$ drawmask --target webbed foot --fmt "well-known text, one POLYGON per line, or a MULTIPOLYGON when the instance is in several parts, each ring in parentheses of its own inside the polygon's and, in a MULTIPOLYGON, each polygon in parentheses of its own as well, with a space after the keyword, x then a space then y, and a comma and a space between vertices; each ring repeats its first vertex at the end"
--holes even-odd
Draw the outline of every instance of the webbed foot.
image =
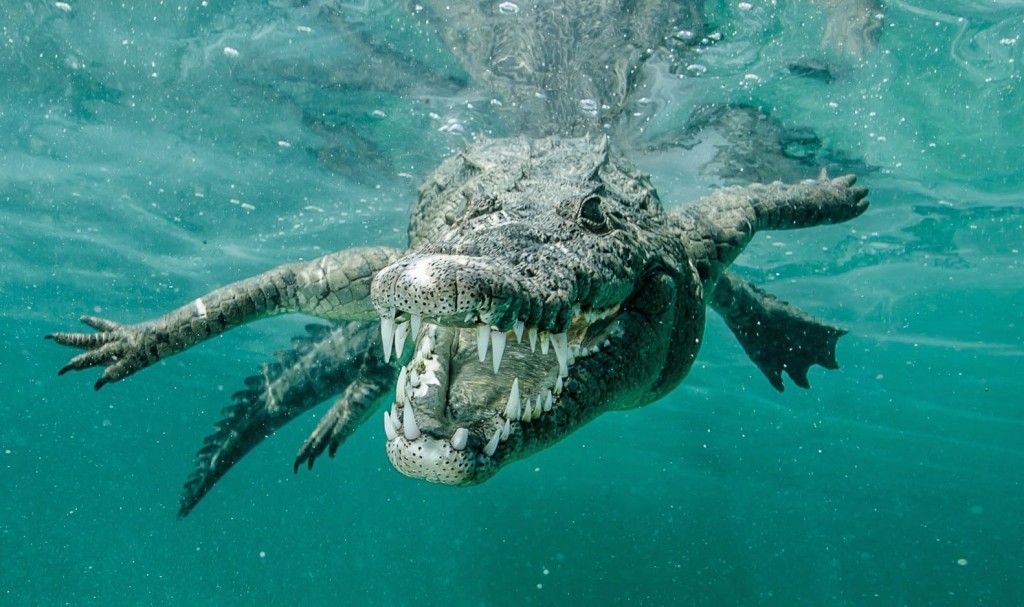
POLYGON ((722 316, 748 355, 778 391, 783 391, 782 371, 786 372, 797 385, 805 389, 810 387, 807 374, 811 366, 816 364, 828 369, 838 369, 835 354, 837 341, 846 331, 823 322, 761 290, 730 272, 725 272, 716 285, 712 305, 722 316))

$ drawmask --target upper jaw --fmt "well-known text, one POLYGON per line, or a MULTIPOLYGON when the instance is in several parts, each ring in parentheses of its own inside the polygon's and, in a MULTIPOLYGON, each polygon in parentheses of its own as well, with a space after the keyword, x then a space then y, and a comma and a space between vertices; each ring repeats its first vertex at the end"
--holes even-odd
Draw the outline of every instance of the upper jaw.
POLYGON ((579 289, 574 283, 575 272, 567 267, 546 266, 540 276, 522 277, 523 270, 507 259, 456 254, 413 253, 375 274, 371 286, 371 302, 382 319, 411 320, 423 319, 446 326, 469 327, 483 325, 507 332, 524 331, 527 326, 554 333, 565 332, 574 314, 573 298, 579 289))

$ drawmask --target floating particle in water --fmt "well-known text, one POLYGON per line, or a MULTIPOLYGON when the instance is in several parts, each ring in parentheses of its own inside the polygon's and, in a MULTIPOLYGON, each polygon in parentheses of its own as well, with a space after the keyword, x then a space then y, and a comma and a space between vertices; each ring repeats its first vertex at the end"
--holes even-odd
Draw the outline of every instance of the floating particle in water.
POLYGON ((967 559, 963 558, 959 558, 956 562, 959 566, 966 566, 968 563, 967 559))
POLYGON ((236 58, 240 56, 239 51, 232 47, 226 46, 222 49, 224 54, 229 57, 236 58))
POLYGON ((498 10, 501 14, 508 15, 514 15, 519 13, 520 7, 515 3, 506 1, 498 4, 498 10))

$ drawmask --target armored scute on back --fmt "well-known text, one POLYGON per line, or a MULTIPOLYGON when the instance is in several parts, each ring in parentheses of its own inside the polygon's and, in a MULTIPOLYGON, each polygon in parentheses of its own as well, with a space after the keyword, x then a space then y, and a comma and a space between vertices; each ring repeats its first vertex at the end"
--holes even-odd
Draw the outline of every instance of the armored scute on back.
POLYGON ((445 162, 423 184, 411 214, 409 250, 375 247, 347 249, 312 261, 286 265, 216 290, 152 321, 129 325, 83 316, 98 333, 60 333, 49 336, 59 343, 86 349, 61 371, 104 366, 97 388, 244 322, 283 312, 301 312, 340 322, 332 330, 318 329, 249 381, 201 452, 181 503, 184 516, 232 465, 275 429, 331 396, 340 395, 300 451, 295 464, 310 464, 325 450, 332 455, 341 443, 382 404, 388 456, 396 468, 409 476, 456 485, 481 483, 504 465, 560 440, 604 411, 642 406, 664 395, 687 375, 702 341, 706 305, 721 314, 748 354, 779 391, 784 370, 800 386, 807 387, 807 370, 815 364, 835 369, 835 345, 843 331, 819 321, 756 288, 726 269, 758 230, 799 228, 848 220, 867 209, 866 189, 853 187, 853 178, 729 188, 666 214, 650 181, 611 156, 606 139, 518 139, 483 140, 445 162), (368 322, 379 318, 380 332, 368 322))

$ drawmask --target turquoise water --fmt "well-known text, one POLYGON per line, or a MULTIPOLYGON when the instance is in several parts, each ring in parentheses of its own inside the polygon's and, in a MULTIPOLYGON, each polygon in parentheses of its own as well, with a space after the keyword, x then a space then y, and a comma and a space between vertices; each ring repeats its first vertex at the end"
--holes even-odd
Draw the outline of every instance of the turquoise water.
MULTIPOLYGON (((457 490, 406 479, 389 467, 380 423, 371 422, 312 472, 291 473, 293 454, 316 422, 316 412, 301 418, 251 452, 183 522, 175 519, 176 503, 196 450, 243 379, 306 322, 282 317, 243 328, 95 393, 93 372, 56 377, 69 353, 41 336, 74 327, 83 312, 134 322, 179 305, 216 286, 288 261, 365 243, 403 245, 405 216, 419 180, 473 132, 502 132, 488 97, 422 27, 398 7, 368 3, 146 3, 134 9, 97 3, 7 3, 0 10, 0 333, 0 366, 7 383, 0 407, 0 603, 7 605, 559 604, 730 605, 1024 605, 1024 267, 1024 81, 1024 2, 891 2, 879 44, 860 61, 821 49, 821 13, 804 3, 709 4, 709 20, 724 37, 702 54, 703 75, 656 81, 651 134, 680 128, 696 104, 723 101, 760 105, 784 123, 813 127, 826 146, 862 160, 873 207, 851 225, 763 236, 741 257, 739 271, 807 310, 849 329, 839 348, 840 371, 812 370, 812 390, 774 393, 716 317, 693 373, 672 395, 642 410, 605 416, 549 450, 510 467, 482 486, 457 490), (786 65, 800 57, 828 58, 838 74, 831 84, 790 77, 786 65)), ((668 202, 682 203, 715 185, 680 151, 636 156, 668 202)))

